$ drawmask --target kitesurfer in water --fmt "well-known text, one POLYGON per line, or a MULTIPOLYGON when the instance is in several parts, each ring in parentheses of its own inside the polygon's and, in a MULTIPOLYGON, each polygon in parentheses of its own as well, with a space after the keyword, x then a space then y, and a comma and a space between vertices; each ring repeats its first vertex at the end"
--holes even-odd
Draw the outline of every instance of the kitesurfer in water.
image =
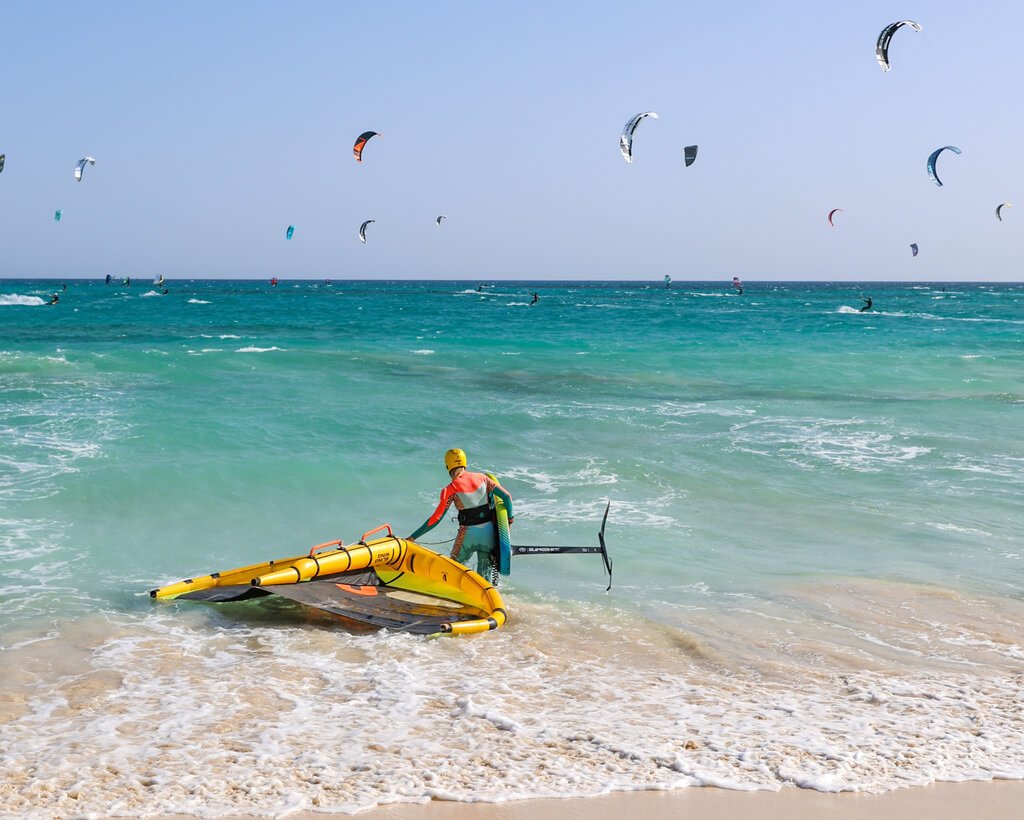
POLYGON ((539 301, 539 298, 538 293, 534 292, 532 294, 532 300, 530 304, 531 306, 539 301))
POLYGON ((112 278, 110 274, 107 274, 106 277, 105 283, 106 285, 110 285, 111 281, 111 277, 112 278))
POLYGON ((866 312, 871 310, 873 305, 872 297, 868 296, 870 297, 862 298, 862 301, 865 303, 863 307, 859 309, 859 312, 866 312))
POLYGON ((57 293, 53 293, 55 294, 52 294, 51 298, 48 304, 53 305, 57 304, 59 301, 59 297, 57 293))
POLYGON ((492 512, 492 496, 496 495, 504 501, 510 525, 513 520, 511 496, 499 483, 483 473, 467 471, 467 459, 464 451, 456 448, 446 452, 444 461, 452 481, 441 490, 439 504, 427 520, 409 536, 409 540, 415 540, 436 526, 454 502, 458 512, 459 529, 451 551, 452 558, 467 566, 476 554, 476 572, 490 581, 494 572, 497 535, 492 512))

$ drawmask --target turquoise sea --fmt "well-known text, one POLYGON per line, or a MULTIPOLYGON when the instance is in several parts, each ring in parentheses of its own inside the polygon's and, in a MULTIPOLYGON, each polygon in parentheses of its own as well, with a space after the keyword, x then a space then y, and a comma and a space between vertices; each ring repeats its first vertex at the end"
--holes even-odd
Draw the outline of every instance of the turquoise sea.
MULTIPOLYGON (((351 811, 397 800, 498 800, 696 786, 877 791, 944 780, 1024 778, 1024 284, 748 283, 740 296, 725 283, 353 281, 171 281, 162 289, 137 279, 128 287, 96 281, 2 280, 0 294, 0 815, 24 817, 351 811), (288 602, 258 601, 227 605, 152 601, 147 590, 182 578, 299 553, 335 537, 350 541, 383 522, 407 535, 431 512, 444 481, 443 452, 465 448, 472 466, 495 471, 516 500, 515 543, 593 545, 606 500, 615 586, 606 594, 601 564, 593 555, 520 557, 501 587, 511 618, 500 632, 443 641, 386 633, 352 635, 288 602)), ((423 538, 441 543, 456 531, 448 521, 423 538)))

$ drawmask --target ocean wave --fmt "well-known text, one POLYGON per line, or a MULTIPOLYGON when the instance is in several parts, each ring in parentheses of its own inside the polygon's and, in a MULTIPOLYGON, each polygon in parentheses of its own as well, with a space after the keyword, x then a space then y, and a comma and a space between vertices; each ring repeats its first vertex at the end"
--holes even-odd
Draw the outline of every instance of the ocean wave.
MULTIPOLYGON (((311 625, 215 627, 181 607, 112 624, 100 618, 64 625, 60 638, 24 639, 7 656, 14 674, 5 680, 4 771, 33 773, 0 784, 5 811, 27 818, 97 814, 281 814, 300 809, 353 812, 400 801, 485 801, 594 795, 616 790, 675 789, 703 785, 745 790, 798 786, 826 792, 876 792, 945 780, 1024 778, 1024 732, 1019 710, 1020 662, 1007 656, 1001 667, 940 673, 908 667, 886 672, 840 666, 758 674, 726 663, 692 636, 615 612, 536 604, 517 606, 506 629, 471 640, 428 641, 392 633, 358 637, 311 625)), ((990 655, 999 650, 980 635, 917 622, 918 630, 938 629, 946 652, 990 655)))
POLYGON ((0 294, 0 306, 37 306, 49 304, 41 298, 36 296, 21 295, 15 294, 0 294))
POLYGON ((285 350, 277 346, 267 347, 248 346, 236 350, 237 353, 258 353, 276 351, 283 351, 285 350))
POLYGON ((502 478, 522 483, 541 493, 550 494, 566 488, 600 486, 618 483, 618 476, 601 465, 595 460, 589 460, 585 466, 577 470, 555 473, 524 467, 510 467, 502 471, 502 478))
POLYGON ((734 444, 739 450, 753 454, 779 456, 794 464, 805 467, 820 463, 863 472, 877 472, 889 466, 912 461, 931 452, 933 448, 905 441, 911 434, 872 429, 876 423, 860 419, 790 418, 765 417, 733 425, 731 430, 734 444))
POLYGON ((186 303, 193 304, 211 304, 211 301, 194 298, 189 298, 186 303))

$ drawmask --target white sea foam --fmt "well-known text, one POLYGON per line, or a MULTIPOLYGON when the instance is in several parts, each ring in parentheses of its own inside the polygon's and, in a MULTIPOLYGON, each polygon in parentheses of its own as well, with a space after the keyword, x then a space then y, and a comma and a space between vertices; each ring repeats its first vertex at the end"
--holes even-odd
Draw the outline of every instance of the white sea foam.
POLYGON ((207 300, 203 300, 195 298, 190 298, 186 301, 190 304, 211 304, 211 302, 207 300))
POLYGON ((14 294, 0 294, 0 306, 38 306, 48 304, 41 297, 33 296, 14 294))
POLYGON ((140 298, 149 297, 158 297, 163 295, 161 292, 152 290, 142 294, 140 298))
POLYGON ((617 475, 599 462, 591 459, 580 469, 556 473, 525 467, 508 467, 502 471, 502 477, 524 484, 539 492, 546 494, 556 493, 561 489, 589 487, 614 484, 618 482, 617 475))
POLYGON ((276 351, 282 351, 285 350, 276 346, 268 347, 247 346, 239 349, 234 352, 243 353, 258 353, 276 351))
MULTIPOLYGON (((389 802, 429 800, 493 801, 707 785, 733 789, 779 789, 790 784, 822 791, 879 791, 943 780, 1024 778, 1024 724, 1020 712, 1021 641, 998 642, 947 619, 914 621, 913 628, 929 635, 931 649, 900 668, 883 671, 823 659, 798 670, 775 665, 750 673, 696 637, 616 612, 519 604, 506 629, 472 639, 432 641, 401 635, 351 636, 322 625, 254 626, 213 626, 186 605, 160 606, 152 616, 67 624, 61 637, 21 638, 8 655, 18 680, 6 680, 2 799, 6 811, 20 817, 193 813, 208 816, 249 813, 280 814, 299 809, 353 812, 389 802), (985 665, 936 672, 928 656, 988 658, 985 665)), ((898 638, 864 643, 882 657, 901 652, 898 638)), ((771 628, 800 646, 799 624, 779 623, 771 628)))
POLYGON ((877 472, 886 466, 912 461, 931 452, 933 448, 911 443, 906 440, 911 434, 891 432, 875 429, 876 424, 859 419, 787 418, 766 417, 735 424, 732 429, 735 446, 742 451, 764 455, 779 455, 794 464, 806 467, 816 463, 823 463, 863 472, 877 472))
POLYGON ((410 351, 416 355, 433 355, 436 351, 429 349, 419 349, 410 351))
POLYGON ((927 522, 927 525, 941 531, 955 532, 956 533, 977 536, 992 537, 993 533, 976 528, 964 527, 951 523, 927 522))

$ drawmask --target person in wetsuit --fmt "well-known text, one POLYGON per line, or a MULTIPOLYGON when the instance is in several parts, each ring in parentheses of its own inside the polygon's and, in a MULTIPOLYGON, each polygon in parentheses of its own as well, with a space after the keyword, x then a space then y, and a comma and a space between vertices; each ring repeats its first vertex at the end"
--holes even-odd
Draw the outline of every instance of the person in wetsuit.
POLYGON ((862 298, 862 300, 865 304, 858 312, 864 312, 868 311, 872 309, 873 303, 872 299, 870 296, 866 298, 862 298))
POLYGON ((537 303, 539 301, 539 297, 538 293, 534 292, 532 294, 532 300, 530 304, 530 306, 537 303))
POLYGON ((485 474, 468 471, 465 451, 456 448, 446 452, 444 461, 452 481, 441 490, 439 504, 427 520, 409 536, 409 540, 415 540, 436 526, 454 502, 458 512, 459 528, 451 553, 452 558, 467 566, 472 558, 476 555, 476 572, 486 579, 493 581, 496 570, 495 554, 497 535, 492 513, 492 494, 500 497, 506 505, 509 523, 513 523, 512 500, 508 492, 498 483, 485 474))
POLYGON ((49 305, 53 305, 58 303, 59 301, 59 297, 57 293, 53 293, 49 302, 48 303, 49 305))

